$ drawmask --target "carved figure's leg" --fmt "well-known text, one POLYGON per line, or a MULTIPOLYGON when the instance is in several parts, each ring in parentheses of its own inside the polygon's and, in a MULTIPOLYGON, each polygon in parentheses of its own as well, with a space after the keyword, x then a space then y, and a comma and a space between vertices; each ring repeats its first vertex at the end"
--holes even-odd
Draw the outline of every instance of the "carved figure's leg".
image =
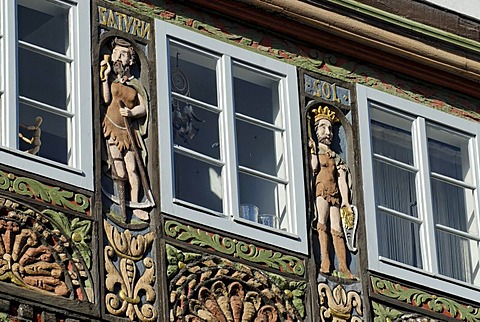
POLYGON ((127 218, 126 205, 126 195, 125 182, 127 179, 127 174, 125 166, 125 160, 120 151, 113 141, 110 139, 108 142, 108 147, 110 151, 111 158, 113 159, 112 172, 112 177, 117 185, 118 197, 120 205, 120 209, 122 218, 126 223, 127 218))
POLYGON ((326 225, 319 223, 317 223, 317 232, 318 230, 320 248, 321 260, 320 272, 324 274, 330 274, 330 270, 331 264, 329 255, 329 238, 326 225))
POLYGON ((344 276, 342 277, 349 279, 356 279, 356 278, 350 271, 347 264, 346 248, 345 243, 342 232, 332 229, 331 231, 335 253, 337 257, 339 264, 339 270, 344 276))
MULTIPOLYGON (((135 156, 133 151, 128 151, 125 155, 125 162, 129 180, 130 186, 130 198, 133 203, 139 203, 140 180, 139 176, 137 172, 137 166, 135 156)), ((141 209, 132 209, 135 216, 142 220, 149 220, 149 213, 141 209)))

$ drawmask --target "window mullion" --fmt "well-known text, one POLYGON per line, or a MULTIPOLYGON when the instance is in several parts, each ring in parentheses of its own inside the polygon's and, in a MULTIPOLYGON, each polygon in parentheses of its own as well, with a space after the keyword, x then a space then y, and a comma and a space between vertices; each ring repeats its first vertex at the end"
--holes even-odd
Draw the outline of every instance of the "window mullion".
POLYGON ((422 256, 424 269, 433 273, 438 273, 438 267, 437 254, 435 240, 435 225, 433 215, 432 197, 430 179, 430 171, 428 155, 427 137, 426 132, 426 123, 424 118, 419 117, 414 121, 412 131, 414 135, 414 142, 415 162, 419 169, 418 175, 416 180, 417 192, 420 196, 418 198, 421 210, 419 214, 423 222, 421 229, 422 256))
POLYGON ((222 152, 225 157, 225 164, 223 171, 224 198, 224 214, 238 216, 239 203, 238 190, 238 179, 236 150, 235 127, 235 116, 233 90, 232 61, 230 56, 223 55, 217 67, 218 81, 217 87, 219 88, 219 104, 222 111, 220 114, 220 123, 221 141, 222 152))
MULTIPOLYGON (((477 126, 477 132, 475 137, 470 140, 468 148, 469 148, 469 159, 471 162, 472 176, 473 184, 478 188, 473 191, 474 195, 474 200, 476 228, 476 232, 477 236, 480 236, 480 216, 479 212, 480 208, 480 192, 478 187, 480 184, 480 134, 480 130, 477 126)), ((474 254, 473 249, 471 254, 472 258, 472 262, 478 261, 480 257, 480 242, 476 241, 472 242, 476 244, 476 248, 477 250, 474 254)), ((472 283, 475 285, 480 285, 480 273, 478 273, 472 277, 472 283)))
POLYGON ((16 1, 4 1, 5 17, 5 24, 4 47, 5 53, 4 57, 5 89, 5 93, 4 106, 1 117, 2 121, 2 140, 1 144, 8 147, 16 149, 18 142, 17 136, 18 130, 18 103, 17 99, 18 91, 17 77, 18 63, 17 57, 16 12, 16 1))

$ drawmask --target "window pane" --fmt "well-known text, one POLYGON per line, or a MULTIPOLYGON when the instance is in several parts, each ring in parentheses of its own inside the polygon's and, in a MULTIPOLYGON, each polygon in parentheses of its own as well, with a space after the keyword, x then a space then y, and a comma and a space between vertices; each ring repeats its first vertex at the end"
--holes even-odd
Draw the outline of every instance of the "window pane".
POLYGON ((479 251, 478 246, 478 242, 474 241, 436 229, 437 247, 437 253, 439 269, 439 273, 468 283, 475 283, 475 281, 479 275, 479 266, 478 255, 479 251), (444 255, 448 253, 448 257, 444 255))
POLYGON ((221 213, 223 213, 222 193, 223 195, 222 172, 221 167, 215 166, 199 160, 174 152, 175 198, 221 213))
POLYGON ((474 204, 474 198, 472 190, 460 187, 432 178, 431 182, 433 210, 434 219, 436 223, 440 224, 466 232, 477 234, 477 221, 475 217, 474 204))
POLYGON ((416 174, 412 172, 386 163, 375 159, 373 163, 374 173, 374 183, 376 204, 395 210, 414 217, 418 217, 415 181, 416 174))
POLYGON ((69 46, 69 24, 68 9, 63 8, 46 1, 38 1, 35 7, 33 6, 27 7, 22 5, 18 5, 18 36, 20 40, 54 51, 64 54, 66 54, 69 46))
POLYGON ((218 58, 198 51, 191 47, 186 47, 176 43, 170 42, 171 91, 188 96, 197 100, 213 105, 217 106, 217 91, 216 68, 218 58))
POLYGON ((277 217, 279 224, 279 228, 286 229, 290 229, 289 224, 287 221, 286 204, 286 186, 282 184, 276 183, 244 173, 239 173, 239 192, 240 204, 248 204, 255 205, 258 209, 259 217, 263 214, 269 214, 274 215, 277 217))
POLYGON ((283 149, 283 133, 267 129, 239 120, 236 121, 237 140, 238 160, 239 164, 277 177, 285 178, 285 171, 283 149))
POLYGON ((413 156, 412 144, 411 125, 412 121, 406 118, 404 118, 391 114, 375 108, 371 109, 372 116, 371 127, 373 151, 375 153, 410 165, 414 165, 413 156))
POLYGON ((180 145, 216 159, 220 159, 220 149, 219 126, 218 114, 206 110, 190 104, 173 99, 173 113, 172 118, 173 126, 174 144, 180 145))
POLYGON ((377 212, 377 223, 378 239, 379 255, 417 268, 422 268, 422 256, 420 248, 420 239, 419 230, 420 226, 418 224, 378 211, 377 212))
POLYGON ((428 147, 430 170, 437 173, 456 179, 471 183, 471 174, 468 153, 468 143, 469 139, 463 136, 458 135, 451 131, 446 130, 436 126, 428 126, 428 147))
POLYGON ((234 64, 233 68, 234 82, 234 90, 235 108, 236 112, 276 125, 282 127, 282 117, 279 102, 279 80, 264 75, 257 71, 253 71, 245 67, 234 64))
MULTIPOLYGON (((34 126, 36 117, 40 116, 43 120, 40 126, 41 132, 40 138, 41 140, 41 146, 37 154, 42 157, 65 164, 68 164, 69 156, 72 151, 69 151, 67 135, 67 124, 68 120, 66 118, 50 113, 46 112, 24 104, 20 104, 19 120, 20 124, 27 126, 34 126)), ((19 138, 19 150, 26 151, 33 148, 39 143, 33 142, 30 144, 19 138)), ((40 134, 34 130, 25 129, 21 126, 20 131, 26 139, 31 139, 40 134)))
POLYGON ((19 48, 19 87, 20 95, 44 103, 66 110, 69 104, 70 97, 67 94, 67 73, 68 69, 67 64, 30 51, 25 49, 19 48))

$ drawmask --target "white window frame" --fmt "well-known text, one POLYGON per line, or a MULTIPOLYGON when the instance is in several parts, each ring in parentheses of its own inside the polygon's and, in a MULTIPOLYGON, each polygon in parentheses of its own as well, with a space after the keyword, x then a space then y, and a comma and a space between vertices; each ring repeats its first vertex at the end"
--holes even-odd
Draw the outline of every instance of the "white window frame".
POLYGON ((301 142, 300 119, 296 67, 253 52, 231 45, 165 22, 156 20, 157 72, 159 119, 161 206, 163 212, 201 224, 257 240, 293 251, 306 254, 308 250, 307 244, 306 215, 301 142), (226 170, 223 180, 224 192, 224 212, 220 217, 183 206, 174 201, 173 152, 171 138, 172 129, 169 79, 170 72, 169 68, 168 41, 169 37, 223 54, 220 64, 225 67, 217 83, 220 94, 219 101, 223 109, 222 116, 225 126, 219 130, 226 132, 222 137, 228 141, 224 143, 226 170), (249 222, 243 221, 239 217, 237 185, 237 163, 233 130, 234 126, 233 100, 228 88, 232 88, 232 79, 228 76, 229 62, 233 58, 282 76, 283 90, 280 91, 283 99, 283 113, 285 132, 285 148, 287 179, 287 210, 289 214, 290 233, 249 222))
POLYGON ((66 56, 72 60, 70 74, 66 81, 70 81, 71 108, 68 112, 72 114, 71 121, 68 127, 68 146, 71 157, 68 165, 53 161, 17 150, 19 95, 17 74, 18 66, 17 54, 16 13, 18 0, 1 0, 0 5, 1 22, 0 33, 0 48, 5 50, 0 57, 0 77, 5 80, 0 84, 0 118, 2 122, 0 126, 0 159, 2 164, 38 174, 45 177, 72 184, 86 189, 93 190, 93 149, 92 116, 91 71, 90 0, 35 0, 35 5, 41 5, 40 1, 57 4, 70 7, 70 49, 66 56))
MULTIPOLYGON (((365 224, 367 232, 368 265, 370 270, 436 289, 480 303, 480 285, 474 285, 439 274, 436 261, 436 251, 432 249, 434 241, 433 231, 434 227, 432 211, 424 207, 431 201, 429 186, 423 190, 419 206, 424 208, 418 212, 420 217, 423 213, 423 226, 420 230, 420 240, 423 262, 423 270, 380 256, 378 248, 375 197, 374 192, 372 146, 371 140, 369 107, 372 102, 406 114, 417 116, 419 118, 413 123, 419 126, 425 126, 425 121, 431 121, 445 125, 449 128, 458 130, 472 137, 469 143, 469 159, 471 163, 473 183, 476 187, 474 191, 474 202, 476 211, 477 225, 480 218, 480 194, 479 190, 480 182, 480 124, 450 114, 361 85, 357 85, 357 95, 361 157, 362 161, 363 191, 365 203, 365 224), (429 256, 424 256, 428 252, 429 256)), ((412 140, 414 145, 421 146, 426 150, 426 137, 412 133, 412 140)), ((431 175, 428 167, 427 152, 418 155, 421 166, 426 167, 428 173, 422 175, 431 175)), ((426 184, 424 178, 420 178, 421 183, 416 184, 417 188, 426 184)))

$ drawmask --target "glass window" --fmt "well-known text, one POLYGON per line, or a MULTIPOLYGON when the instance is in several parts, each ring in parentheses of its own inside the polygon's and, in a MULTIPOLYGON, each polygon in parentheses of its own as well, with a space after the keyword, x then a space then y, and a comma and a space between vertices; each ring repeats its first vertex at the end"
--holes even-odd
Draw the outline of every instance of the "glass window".
POLYGON ((69 181, 86 188, 93 188, 91 141, 81 145, 81 130, 84 138, 92 138, 84 133, 91 133, 91 108, 84 106, 80 109, 80 97, 84 105, 91 102, 90 73, 84 72, 90 69, 90 17, 88 1, 75 2, 60 0, 4 0, 1 5, 0 49, 3 60, 0 66, 0 105, 2 117, 0 151, 4 163, 32 170, 41 175, 64 181, 69 181))
POLYGON ((479 233, 479 186, 478 143, 479 129, 478 124, 370 89, 359 86, 359 108, 362 157, 365 161, 363 172, 365 183, 366 222, 369 230, 368 243, 375 246, 369 254, 370 265, 381 271, 424 284, 428 281, 437 284, 432 286, 439 287, 443 281, 447 291, 449 282, 454 281, 459 285, 456 289, 459 296, 465 291, 461 283, 472 284, 480 288, 479 233), (421 277, 421 270, 427 274, 421 277))
MULTIPOLYGON (((160 111, 160 124, 159 131, 162 163, 162 210, 173 215, 222 229, 241 236, 247 236, 306 253, 306 230, 301 151, 301 145, 292 146, 290 142, 300 142, 299 113, 295 67, 238 48, 171 25, 158 22, 158 30, 166 30, 163 35, 159 34, 158 44, 165 44, 162 50, 168 52, 165 70, 159 69, 159 84, 164 80, 169 86, 159 87, 159 97, 165 97, 164 105, 171 107, 160 111)), ((160 51, 157 57, 165 57, 160 51)))

